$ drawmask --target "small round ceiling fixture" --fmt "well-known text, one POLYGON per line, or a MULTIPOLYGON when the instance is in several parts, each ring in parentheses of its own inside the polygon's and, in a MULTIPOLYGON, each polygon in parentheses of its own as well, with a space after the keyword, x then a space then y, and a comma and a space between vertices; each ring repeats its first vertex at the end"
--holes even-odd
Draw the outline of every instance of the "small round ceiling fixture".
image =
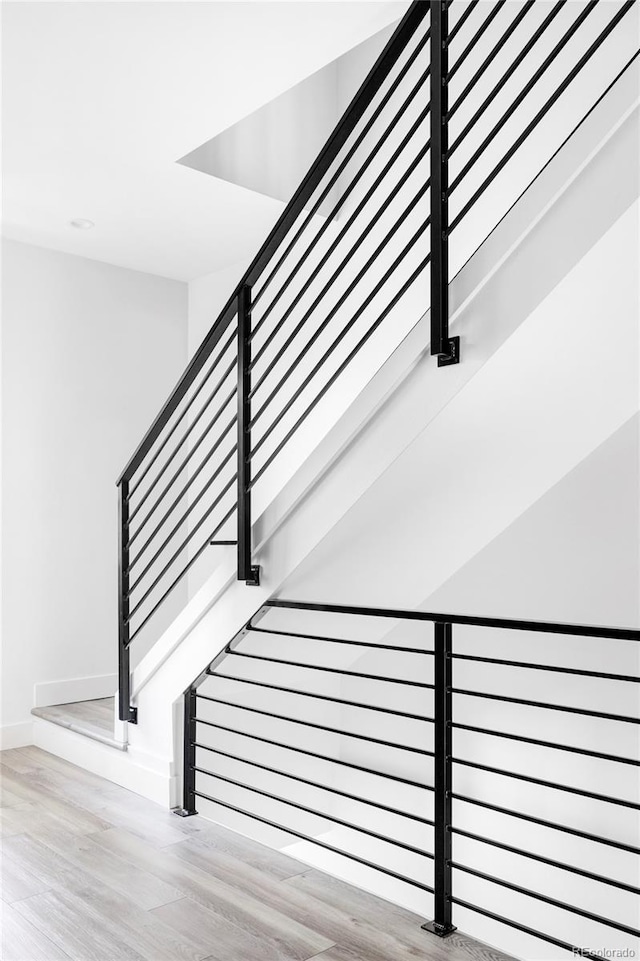
POLYGON ((87 230, 91 229, 95 226, 94 222, 88 219, 81 218, 77 218, 70 221, 70 226, 76 229, 81 230, 87 230))

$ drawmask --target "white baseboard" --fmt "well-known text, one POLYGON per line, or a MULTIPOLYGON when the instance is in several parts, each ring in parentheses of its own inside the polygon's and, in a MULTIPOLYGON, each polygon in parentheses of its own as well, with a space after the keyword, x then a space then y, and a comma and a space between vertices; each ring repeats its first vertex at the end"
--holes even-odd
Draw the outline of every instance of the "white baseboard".
POLYGON ((32 743, 38 747, 168 808, 178 806, 178 779, 170 761, 133 751, 120 751, 68 729, 38 718, 34 718, 32 743))
POLYGON ((0 727, 0 750, 4 750, 26 746, 33 744, 33 726, 31 721, 0 727))
POLYGON ((112 697, 118 688, 118 679, 116 674, 109 674, 34 684, 34 707, 43 707, 80 701, 112 697))

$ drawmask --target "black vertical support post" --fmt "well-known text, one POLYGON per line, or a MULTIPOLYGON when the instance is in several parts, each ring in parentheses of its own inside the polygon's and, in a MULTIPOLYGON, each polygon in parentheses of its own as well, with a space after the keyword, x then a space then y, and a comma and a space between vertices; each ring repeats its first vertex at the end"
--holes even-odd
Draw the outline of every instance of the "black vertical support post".
POLYGON ((430 48, 431 53, 430 74, 431 96, 430 190, 431 204, 431 355, 438 355, 438 367, 459 363, 460 357, 459 337, 449 338, 448 287, 448 162, 447 158, 448 144, 448 14, 447 5, 441 0, 430 0, 431 31, 430 48))
POLYGON ((195 806, 196 750, 196 687, 190 687, 184 694, 183 758, 183 807, 176 810, 176 814, 183 817, 191 816, 198 813, 195 806))
POLYGON ((238 578, 253 586, 259 585, 260 567, 251 565, 251 529, 252 525, 251 508, 251 369, 251 287, 245 284, 238 292, 238 356, 237 389, 238 413, 237 419, 238 439, 238 469, 237 473, 238 499, 238 578))
POLYGON ((452 717, 452 624, 444 622, 435 622, 434 627, 434 819, 434 919, 423 928, 443 938, 457 929, 452 923, 451 880, 452 837, 451 833, 452 809, 451 793, 452 717))
POLYGON ((119 485, 119 521, 118 525, 119 537, 118 602, 119 640, 119 720, 136 724, 137 720, 137 709, 130 705, 130 665, 129 646, 130 640, 129 617, 129 504, 129 480, 123 479, 119 485))

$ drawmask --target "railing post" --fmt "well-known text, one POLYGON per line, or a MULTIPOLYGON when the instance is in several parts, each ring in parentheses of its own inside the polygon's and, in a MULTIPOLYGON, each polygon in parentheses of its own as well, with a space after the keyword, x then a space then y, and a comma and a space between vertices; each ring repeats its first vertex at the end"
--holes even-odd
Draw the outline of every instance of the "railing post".
POLYGON ((251 542, 252 517, 251 512, 251 371, 251 286, 245 285, 240 288, 238 295, 238 356, 237 389, 238 414, 237 418, 238 456, 237 484, 238 490, 238 580, 244 580, 248 585, 257 586, 260 581, 260 568, 251 564, 252 547, 251 542))
POLYGON ((434 625, 434 769, 434 892, 434 919, 422 927, 439 936, 445 937, 457 929, 452 923, 451 882, 451 864, 452 852, 451 837, 452 803, 451 799, 452 711, 452 627, 451 623, 436 621, 434 625))
POLYGON ((448 5, 440 0, 430 0, 431 31, 430 44, 431 59, 430 67, 431 102, 430 185, 431 211, 431 305, 431 355, 438 355, 438 366, 444 366, 458 363, 460 358, 460 337, 449 338, 448 287, 449 272, 448 259, 448 119, 448 5))
POLYGON ((190 687, 184 694, 183 758, 183 808, 176 809, 175 813, 183 818, 197 814, 195 798, 196 730, 196 687, 190 687))
POLYGON ((130 664, 129 645, 130 641, 129 616, 129 509, 129 481, 123 478, 119 484, 119 521, 118 525, 119 537, 118 598, 119 642, 119 720, 137 724, 137 709, 130 705, 130 664))

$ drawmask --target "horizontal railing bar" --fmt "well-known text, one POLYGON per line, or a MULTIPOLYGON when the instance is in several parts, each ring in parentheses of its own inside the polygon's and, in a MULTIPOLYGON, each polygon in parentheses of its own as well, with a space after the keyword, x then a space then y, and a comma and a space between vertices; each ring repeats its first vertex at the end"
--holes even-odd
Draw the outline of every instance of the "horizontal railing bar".
MULTIPOLYGON (((198 693, 197 698, 243 711, 257 714, 310 728, 351 738, 424 756, 434 757, 434 752, 424 749, 340 729, 263 710, 198 693)), ((417 788, 433 791, 434 787, 394 776, 393 779, 417 788)), ((386 777, 393 777, 381 772, 359 768, 365 772, 386 777)), ((204 723, 213 726, 219 726, 199 718, 198 723, 204 723)))
POLYGON ((603 760, 635 766, 640 766, 640 760, 633 759, 578 747, 529 737, 460 723, 454 721, 451 725, 452 729, 466 730, 470 732, 512 740, 552 749, 560 750, 603 760))
POLYGON ((501 91, 534 46, 566 4, 568 0, 558 0, 558 1, 515 58, 459 134, 450 145, 447 156, 451 156, 454 151, 465 138, 489 105, 493 102, 497 95, 501 91))
MULTIPOLYGON (((232 388, 203 432, 184 458, 147 513, 139 524, 135 534, 129 539, 129 546, 133 543, 177 480, 200 447, 235 396, 237 389, 237 383, 232 388)), ((235 422, 237 414, 234 416, 224 429, 217 441, 217 446, 235 422)), ((146 497, 138 505, 130 518, 130 526, 143 504, 146 497)))
POLYGON ((287 660, 268 656, 247 653, 227 648, 225 653, 229 656, 240 657, 268 662, 291 667, 301 668, 337 674, 344 676, 404 685, 418 688, 434 690, 433 684, 404 679, 394 678, 360 672, 348 671, 343 669, 287 660))
POLYGON ((188 402, 166 437, 135 484, 130 488, 129 499, 133 497, 136 491, 163 450, 173 435, 193 404, 208 382, 209 378, 226 351, 236 338, 234 331, 231 336, 218 354, 214 359, 208 370, 192 396, 188 400, 188 402))
POLYGON ((217 678, 261 687, 286 693, 328 701, 346 706, 355 707, 409 719, 433 723, 432 718, 399 711, 374 705, 337 698, 313 692, 308 692, 264 682, 213 672, 209 670, 208 674, 217 678))
MULTIPOLYGON (((273 279, 304 231, 312 220, 332 188, 360 146, 405 76, 428 41, 430 36, 429 28, 408 59, 402 70, 376 108, 349 150, 334 172, 326 185, 308 213, 307 217, 294 236, 270 273, 253 299, 253 307, 257 305, 273 279)), ((410 104, 412 96, 429 74, 431 68, 428 67, 397 113, 396 119, 407 109, 410 104)), ((264 321, 264 316, 255 327, 251 335, 251 340, 257 334, 264 321)), ((391 130, 387 130, 383 136, 383 140, 378 142, 379 147, 391 130)))
POLYGON ((526 0, 526 2, 502 35, 451 107, 449 109, 447 113, 447 119, 450 120, 480 79, 502 48, 510 38, 526 15, 534 6, 536 0, 526 0))
POLYGON ((281 830, 286 833, 304 840, 377 871, 425 891, 433 894, 433 888, 423 883, 407 878, 392 870, 381 866, 329 844, 312 836, 304 834, 288 826, 283 826, 263 816, 245 810, 235 805, 214 798, 202 792, 194 791, 195 795, 230 810, 258 821, 277 830, 281 830))
POLYGON ((415 648, 386 645, 385 644, 354 640, 302 633, 253 627, 250 622, 247 626, 247 630, 252 633, 272 634, 280 636, 319 641, 377 649, 386 651, 426 655, 433 655, 434 651, 415 648))
POLYGON ((602 917, 579 907, 556 899, 501 878, 497 878, 477 869, 454 861, 449 861, 451 867, 475 877, 485 880, 517 893, 603 925, 627 934, 640 937, 640 931, 627 925, 609 918, 602 917))
MULTIPOLYGON (((423 125, 431 109, 431 104, 427 103, 402 140, 342 227, 305 282, 305 288, 312 283, 340 243, 347 232, 360 215, 397 161, 402 155, 415 134, 423 125)), ((287 279, 276 296, 266 309, 260 320, 261 327, 297 273, 328 228, 338 210, 358 183, 361 176, 376 156, 385 137, 372 149, 369 156, 359 169, 358 174, 344 192, 301 257, 288 275, 287 279)), ((408 98, 407 103, 415 96, 421 82, 420 80, 408 98)), ((252 364, 253 368, 264 352, 264 347, 256 355, 252 364)), ((393 128, 403 114, 399 113, 395 117, 390 130, 393 128)), ((425 155, 429 148, 429 142, 422 148, 421 155, 425 155)), ((282 326, 281 320, 278 327, 282 326)))
MULTIPOLYGON (((386 317, 401 299, 430 261, 430 253, 419 265, 381 313, 369 329, 334 372, 316 397, 308 406, 282 440, 253 477, 252 486, 254 486, 305 420, 357 354, 362 347, 371 337, 386 317)), ((330 348, 330 353, 356 321, 364 308, 360 308, 330 348)))
POLYGON ((448 41, 447 39, 448 44, 451 44, 457 34, 464 25, 467 20, 472 13, 474 9, 478 4, 480 0, 471 0, 463 12, 458 20, 449 32, 448 41))
MULTIPOLYGON (((131 515, 130 522, 146 501, 161 479, 207 410, 209 405, 218 393, 231 373, 236 369, 237 363, 234 358, 201 408, 193 420, 188 426, 181 438, 145 492, 135 510, 131 515)), ((235 394, 236 387, 235 384, 229 396, 222 405, 205 431, 203 436, 206 436, 213 425, 221 415, 226 405, 235 394)))
POLYGON ((499 162, 458 214, 450 226, 450 232, 454 229, 516 152, 579 73, 591 57, 632 6, 635 0, 627 0, 626 4, 621 8, 571 71, 564 81, 555 88, 554 92, 541 109, 520 135, 512 146, 503 156, 499 162))
POLYGON ((574 827, 543 819, 539 817, 510 809, 458 793, 453 791, 450 798, 477 806, 508 816, 577 837, 635 855, 640 855, 640 847, 633 846, 628 844, 583 831, 574 827))
POLYGON ((234 546, 238 544, 237 540, 211 540, 209 543, 210 546, 234 546))
MULTIPOLYGON (((331 289, 342 271, 361 246, 363 239, 373 228, 419 163, 426 155, 430 147, 429 141, 418 154, 387 199, 381 206, 361 235, 355 242, 308 309, 264 370, 252 391, 252 398, 265 382, 272 371, 305 325, 325 296, 331 289)), ((412 212, 416 205, 431 187, 428 178, 407 205, 392 227, 385 232, 381 241, 354 278, 330 310, 306 346, 305 351, 316 341, 342 306, 350 297, 357 286, 412 212)), ((289 375, 289 370, 266 399, 252 421, 254 425, 289 375)), ((276 336, 294 309, 293 304, 285 313, 272 333, 272 337, 276 336)), ((267 350, 271 343, 271 338, 258 354, 256 360, 267 350)), ((320 264, 309 277, 309 284, 314 280, 320 264)))
POLYGON ((449 690, 454 694, 469 696, 532 707, 547 710, 551 710, 578 715, 625 723, 640 724, 640 717, 626 716, 597 711, 589 709, 524 699, 453 687, 449 690))
MULTIPOLYGON (((252 457, 257 453, 278 425, 281 418, 289 409, 323 366, 328 358, 347 335, 390 278, 391 278, 421 237, 426 232, 430 222, 429 218, 418 228, 370 293, 363 301, 324 354, 307 375, 298 388, 295 395, 282 409, 280 414, 266 430, 253 448, 252 457)), ((268 407, 286 381, 302 360, 310 346, 316 341, 334 315, 335 307, 312 336, 303 351, 299 351, 297 356, 252 420, 252 426, 268 407)), ((259 473, 254 480, 258 479, 259 473)), ((344 294, 342 299, 346 299, 344 294)))
POLYGON ((522 781, 543 787, 568 793, 605 803, 624 807, 635 810, 640 810, 640 804, 620 798, 607 796, 580 788, 569 786, 523 774, 451 756, 452 763, 498 775, 522 781))
POLYGON ((521 932, 544 941, 569 952, 574 956, 592 959, 592 961, 600 961, 599 956, 583 948, 578 947, 547 934, 542 933, 528 926, 516 921, 508 919, 485 908, 480 907, 457 897, 451 896, 451 904, 456 904, 460 906, 515 929, 521 932))
MULTIPOLYGON (((526 84, 466 163, 450 185, 450 193, 453 193, 465 176, 475 165, 478 159, 531 91, 550 65, 554 61, 598 4, 598 0, 590 0, 567 30, 560 40, 526 84)), ((459 137, 451 147, 448 152, 448 157, 452 156, 461 141, 459 137)))
MULTIPOLYGON (((430 72, 428 67, 412 89, 402 106, 363 162, 358 172, 343 191, 332 209, 302 255, 288 273, 286 280, 262 315, 252 334, 253 339, 271 314, 302 266, 326 232, 341 208, 358 184, 362 173, 375 158, 424 83, 430 72)), ((349 217, 305 284, 308 286, 331 255, 400 157, 415 134, 424 122, 430 111, 430 103, 428 103, 410 129, 349 217)))
MULTIPOLYGON (((430 139, 418 153, 387 198, 362 232, 305 313, 285 342, 270 362, 253 389, 252 396, 256 393, 300 331, 305 325, 352 257, 362 244, 362 239, 369 234, 430 149, 430 139)), ((347 299, 412 211, 415 206, 431 186, 428 178, 400 215, 391 229, 385 232, 383 239, 334 306, 316 334, 316 339, 332 318, 347 299)), ((259 361, 286 322, 296 306, 295 301, 285 312, 272 332, 269 338, 256 356, 253 366, 259 361)), ((348 222, 327 251, 322 260, 312 272, 307 281, 307 286, 312 283, 346 231, 348 222)), ((273 394, 264 402, 263 408, 267 406, 273 394)), ((259 413, 253 420, 257 420, 259 413)))
POLYGON ((279 598, 271 598, 264 603, 267 607, 375 617, 392 618, 400 620, 440 622, 471 626, 549 633, 640 641, 640 629, 610 628, 604 626, 582 625, 556 622, 530 621, 491 617, 462 615, 357 606, 351 606, 310 602, 291 601, 279 598))
POLYGON ((462 52, 459 57, 455 59, 453 65, 449 71, 446 80, 450 82, 477 44, 497 15, 505 4, 507 0, 498 0, 493 5, 488 15, 486 16, 481 25, 462 52))
POLYGON ((434 826, 434 821, 419 816, 378 802, 355 795, 304 777, 245 758, 211 746, 195 743, 197 747, 233 760, 241 762, 279 776, 289 778, 293 780, 356 802, 375 807, 380 810, 410 819, 427 826, 434 826))
MULTIPOLYGON (((155 553, 129 589, 129 597, 159 558, 167 545, 182 526, 205 494, 235 453, 235 446, 226 456, 213 474, 181 517, 176 523, 169 534, 158 548, 155 553)), ((228 487, 214 500, 204 517, 205 518, 213 511, 227 491, 228 487)), ((194 528, 193 533, 198 528, 194 528)), ((192 536, 189 534, 188 540, 192 536)))
MULTIPOLYGON (((129 567, 129 572, 156 536, 182 499, 214 455, 220 445, 220 437, 217 443, 210 449, 198 466, 191 474, 181 491, 174 499, 143 545, 139 550, 129 567)), ((204 489, 208 489, 237 450, 237 443, 235 443, 206 483, 204 489)), ((234 426, 236 419, 235 415, 227 427, 222 437, 234 426)))
POLYGON ((172 392, 118 479, 118 484, 123 480, 130 480, 182 398, 186 393, 230 323, 236 317, 238 291, 245 286, 254 287, 300 214, 305 208, 317 187, 351 134, 427 13, 428 5, 414 1, 386 45, 306 175, 215 322, 172 392))
POLYGON ((194 766, 197 772, 259 795, 289 806, 319 818, 366 835, 375 839, 395 846, 416 855, 428 858, 433 860, 433 855, 415 846, 394 838, 390 839, 379 833, 370 829, 357 825, 333 815, 320 812, 298 802, 283 798, 266 790, 251 786, 232 778, 194 766))
MULTIPOLYGON (((561 152, 591 115, 595 112, 628 69, 640 56, 640 48, 629 59, 580 119, 576 122, 574 126, 533 178, 522 191, 502 217, 502 220, 515 207, 526 193, 561 152)), ((568 0, 560 0, 562 4, 568 0)))
MULTIPOLYGON (((129 623, 138 610, 167 572, 174 562, 180 555, 187 545, 202 526, 227 492, 236 480, 236 473, 222 490, 222 491, 201 517, 195 525, 189 532, 179 548, 177 548, 142 596, 131 609, 127 620, 129 623)), ((137 585, 141 579, 139 577, 135 584, 137 585)), ((207 538, 207 547, 211 539, 207 538)))
POLYGON ((452 659, 462 660, 506 666, 560 673, 626 682, 640 682, 640 676, 616 674, 581 669, 527 662, 514 661, 505 659, 459 654, 451 654, 452 659))
POLYGON ((640 887, 596 874, 579 867, 549 858, 539 854, 504 843, 495 839, 487 838, 459 828, 451 827, 450 832, 479 842, 547 865, 624 891, 634 894, 640 894, 640 887))
MULTIPOLYGON (((365 766, 339 758, 334 757, 289 744, 252 733, 246 732, 224 725, 196 717, 196 722, 220 730, 281 748, 313 757, 318 759, 350 768, 371 775, 378 776, 422 790, 434 790, 429 786, 414 780, 369 768, 365 766)), ((354 735, 348 732, 341 732, 337 729, 320 727, 320 729, 342 734, 343 736, 354 737, 362 739, 361 735, 354 735)), ((238 706, 229 702, 215 701, 233 707, 238 706)), ((433 757, 433 752, 426 751, 422 753, 433 757)), ((389 742, 382 742, 385 746, 389 746, 389 742)), ((284 716, 278 716, 285 720, 289 720, 284 716)), ((257 713, 265 713, 259 711, 255 709, 257 713)), ((403 745, 395 745, 401 748, 403 745)))
MULTIPOLYGON (((182 578, 197 561, 202 554, 209 546, 209 542, 229 519, 237 508, 236 502, 234 503, 223 519, 212 533, 198 549, 159 600, 131 635, 129 641, 129 646, 157 611, 167 597, 175 588, 182 578)), ((232 479, 235 481, 236 477, 232 479)))

